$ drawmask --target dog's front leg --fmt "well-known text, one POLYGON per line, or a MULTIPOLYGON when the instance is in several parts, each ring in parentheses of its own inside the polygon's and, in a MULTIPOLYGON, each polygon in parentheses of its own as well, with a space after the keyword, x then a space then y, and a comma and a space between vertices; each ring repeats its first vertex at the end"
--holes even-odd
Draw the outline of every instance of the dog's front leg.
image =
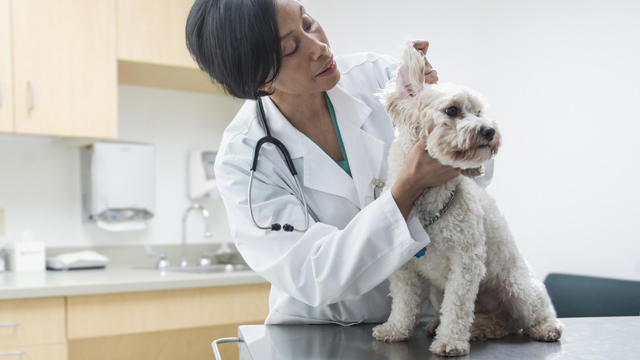
POLYGON ((434 337, 436 333, 436 330, 440 323, 439 315, 443 297, 443 290, 433 285, 430 285, 429 290, 429 300, 434 312, 434 316, 425 327, 425 330, 428 336, 434 337))
POLYGON ((473 322, 475 302, 481 281, 486 271, 483 261, 475 257, 458 252, 450 258, 450 272, 445 286, 443 300, 440 309, 440 322, 435 339, 430 346, 429 350, 435 354, 445 356, 460 356, 468 354, 470 349, 470 329, 473 322))
POLYGON ((415 328, 424 298, 425 281, 407 264, 394 273, 389 279, 390 283, 390 291, 392 298, 392 307, 390 315, 386 322, 373 328, 373 336, 378 340, 388 342, 404 341, 412 334, 415 328))

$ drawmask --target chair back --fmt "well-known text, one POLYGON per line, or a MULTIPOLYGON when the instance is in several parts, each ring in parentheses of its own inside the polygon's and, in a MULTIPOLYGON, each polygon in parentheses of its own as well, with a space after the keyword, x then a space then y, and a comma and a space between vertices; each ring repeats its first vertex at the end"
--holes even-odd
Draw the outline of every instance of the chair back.
POLYGON ((640 316, 640 281, 634 281, 566 274, 552 273, 545 278, 544 282, 558 317, 591 317, 614 316, 640 316))

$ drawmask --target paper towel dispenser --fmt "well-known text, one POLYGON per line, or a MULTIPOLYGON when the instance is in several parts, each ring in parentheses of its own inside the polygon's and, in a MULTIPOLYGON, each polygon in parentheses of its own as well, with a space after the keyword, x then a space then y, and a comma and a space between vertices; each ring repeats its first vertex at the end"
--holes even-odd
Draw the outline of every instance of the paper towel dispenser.
POLYGON ((82 218, 84 222, 91 222, 95 221, 98 226, 106 230, 119 231, 143 229, 154 214, 155 208, 155 161, 154 146, 149 144, 106 142, 98 142, 82 147, 80 151, 81 166, 82 200, 82 218))

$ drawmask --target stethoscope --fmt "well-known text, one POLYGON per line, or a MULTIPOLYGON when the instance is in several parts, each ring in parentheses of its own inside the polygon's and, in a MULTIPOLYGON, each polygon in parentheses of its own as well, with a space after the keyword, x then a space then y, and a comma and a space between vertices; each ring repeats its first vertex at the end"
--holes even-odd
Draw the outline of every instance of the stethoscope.
MULTIPOLYGON (((250 172, 250 176, 248 190, 248 196, 249 208, 252 220, 256 227, 265 230, 269 230, 278 231, 282 229, 287 232, 297 231, 304 232, 309 228, 309 210, 297 173, 295 166, 285 145, 271 135, 270 130, 267 124, 261 99, 257 98, 257 114, 260 121, 266 132, 266 136, 259 139, 255 147, 253 160, 250 172), (266 143, 271 143, 278 149, 284 158, 286 164, 295 181, 299 196, 296 193, 296 198, 304 210, 305 216, 305 224, 303 229, 297 228, 290 224, 286 223, 282 226, 278 223, 274 223, 269 226, 262 226, 257 223, 254 216, 252 208, 252 187, 254 175, 257 168, 259 154, 261 147, 266 143)), ((314 221, 319 221, 314 214, 314 221)))
MULTIPOLYGON (((260 229, 277 231, 282 230, 289 232, 295 231, 304 232, 309 228, 309 215, 317 222, 320 220, 309 207, 304 196, 304 193, 299 180, 295 166, 285 145, 277 139, 271 135, 270 130, 267 124, 262 102, 259 97, 256 102, 257 104, 257 115, 267 135, 259 139, 255 147, 253 161, 250 170, 250 176, 248 188, 248 199, 250 215, 254 225, 260 229), (294 179, 299 195, 296 194, 296 198, 302 207, 305 214, 305 224, 303 229, 297 228, 290 224, 286 223, 282 225, 279 223, 274 223, 269 226, 262 226, 257 223, 254 216, 252 208, 252 186, 255 172, 257 168, 259 154, 261 147, 266 143, 271 143, 280 151, 288 168, 294 179)), ((373 179, 372 183, 374 186, 374 200, 376 197, 376 190, 384 188, 384 181, 377 179, 373 179)))

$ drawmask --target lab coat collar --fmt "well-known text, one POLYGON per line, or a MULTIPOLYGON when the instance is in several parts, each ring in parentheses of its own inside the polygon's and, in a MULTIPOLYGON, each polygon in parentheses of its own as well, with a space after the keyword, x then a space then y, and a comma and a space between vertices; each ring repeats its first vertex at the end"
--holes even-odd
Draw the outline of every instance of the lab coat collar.
POLYGON ((372 179, 380 176, 384 146, 383 141, 361 129, 371 115, 372 111, 366 104, 348 93, 337 84, 335 87, 327 92, 332 103, 351 170, 352 178, 327 154, 310 139, 296 129, 281 113, 274 103, 267 97, 262 98, 265 111, 272 134, 286 145, 293 160, 304 156, 303 186, 329 193, 348 199, 357 207, 361 208, 373 200, 373 190, 372 179))
POLYGON ((365 103, 349 94, 341 86, 337 86, 327 92, 333 105, 348 159, 353 179, 353 183, 356 187, 359 207, 363 208, 374 199, 374 186, 371 180, 383 177, 381 173, 384 153, 384 142, 362 128, 372 116, 372 110, 365 103))

